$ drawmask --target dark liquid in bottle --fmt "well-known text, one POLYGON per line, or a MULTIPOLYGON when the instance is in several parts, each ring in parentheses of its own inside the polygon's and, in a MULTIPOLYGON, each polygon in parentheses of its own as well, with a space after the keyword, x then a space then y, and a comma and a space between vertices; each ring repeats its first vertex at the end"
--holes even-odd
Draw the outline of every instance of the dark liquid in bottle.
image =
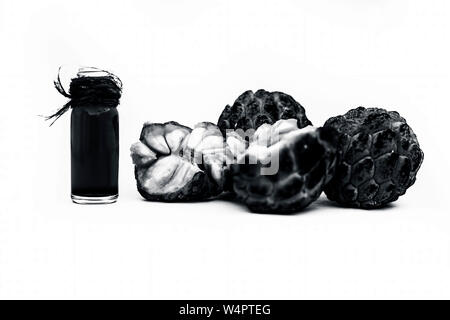
POLYGON ((118 194, 119 143, 119 125, 118 112, 116 108, 94 107, 76 107, 72 109, 71 124, 71 167, 72 195, 84 197, 98 197, 113 196, 118 194))

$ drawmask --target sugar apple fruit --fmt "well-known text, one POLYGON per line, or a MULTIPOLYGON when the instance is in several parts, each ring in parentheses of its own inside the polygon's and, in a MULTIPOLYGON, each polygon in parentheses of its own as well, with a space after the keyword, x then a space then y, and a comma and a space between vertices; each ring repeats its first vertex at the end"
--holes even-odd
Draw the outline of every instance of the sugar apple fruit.
POLYGON ((222 192, 227 182, 227 164, 233 156, 226 146, 223 135, 215 124, 203 122, 195 126, 193 130, 176 122, 168 122, 163 124, 159 123, 145 123, 139 141, 131 146, 131 156, 135 165, 135 176, 139 193, 147 200, 160 201, 189 201, 207 199, 222 192))
POLYGON ((238 199, 245 203, 251 211, 263 213, 293 213, 301 210, 318 198, 322 191, 324 186, 333 177, 336 158, 336 131, 331 128, 316 128, 309 126, 302 129, 297 128, 297 118, 287 120, 279 120, 272 125, 264 124, 257 129, 250 142, 249 148, 239 156, 237 164, 231 164, 231 171, 233 178, 233 187, 238 199))
POLYGON ((345 206, 369 209, 382 207, 389 203, 397 200, 415 182, 417 173, 423 160, 424 155, 420 147, 416 136, 405 120, 397 112, 376 108, 366 108, 361 107, 351 110, 343 115, 331 118, 325 123, 324 127, 336 129, 339 133, 339 158, 335 176, 325 188, 325 192, 329 199, 337 202, 345 206))
POLYGON ((306 116, 304 108, 289 95, 281 92, 270 92, 260 89, 254 93, 250 90, 245 92, 239 96, 232 106, 227 105, 220 116, 217 124, 224 134, 228 128, 233 130, 240 129, 245 131, 249 129, 256 129, 261 125, 267 123, 272 124, 281 119, 290 119, 292 118, 297 120, 297 127, 302 128, 312 124, 306 116))

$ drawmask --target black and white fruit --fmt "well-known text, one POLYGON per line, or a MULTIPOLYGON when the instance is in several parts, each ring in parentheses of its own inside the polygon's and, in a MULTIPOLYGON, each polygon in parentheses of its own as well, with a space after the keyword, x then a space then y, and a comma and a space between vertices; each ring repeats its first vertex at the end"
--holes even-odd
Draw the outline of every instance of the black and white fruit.
POLYGON ((162 123, 146 123, 141 131, 140 141, 131 146, 131 156, 135 165, 135 175, 138 190, 145 199, 157 201, 186 201, 207 199, 222 192, 226 184, 227 170, 227 157, 233 157, 227 148, 222 134, 216 125, 204 122, 199 124, 192 129, 174 122, 162 123))
POLYGON ((333 128, 339 132, 339 162, 337 166, 335 176, 325 188, 328 198, 346 206, 369 209, 382 207, 389 203, 397 200, 415 182, 417 173, 423 160, 423 153, 420 147, 416 136, 405 120, 397 112, 376 108, 366 108, 360 107, 349 111, 344 115, 331 118, 325 123, 324 127, 333 128))
POLYGON ((245 203, 251 211, 265 213, 292 213, 302 210, 319 197, 325 184, 333 177, 336 158, 336 131, 331 128, 316 128, 309 126, 302 129, 297 128, 297 118, 288 120, 279 120, 274 125, 264 124, 257 129, 247 150, 239 156, 238 163, 232 165, 233 187, 238 199, 245 203))
POLYGON ((269 92, 262 89, 254 92, 250 90, 245 92, 239 96, 232 106, 227 105, 220 116, 217 124, 224 134, 228 130, 232 130, 241 129, 245 131, 251 129, 256 129, 263 124, 272 124, 281 119, 296 119, 298 128, 306 127, 311 124, 305 113, 305 109, 289 95, 281 92, 269 92))

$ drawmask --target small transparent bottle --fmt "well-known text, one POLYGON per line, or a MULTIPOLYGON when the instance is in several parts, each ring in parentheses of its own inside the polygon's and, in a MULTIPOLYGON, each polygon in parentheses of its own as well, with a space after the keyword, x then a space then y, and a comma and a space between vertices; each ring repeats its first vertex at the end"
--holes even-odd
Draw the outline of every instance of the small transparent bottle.
POLYGON ((117 109, 121 95, 122 84, 119 78, 109 72, 94 68, 83 68, 78 70, 77 76, 71 79, 70 88, 68 94, 64 89, 61 83, 59 75, 55 84, 57 90, 70 100, 66 105, 51 116, 46 118, 56 120, 70 109, 72 109, 71 120, 71 197, 73 202, 81 204, 103 204, 116 202, 118 195, 119 149, 119 115, 117 109))

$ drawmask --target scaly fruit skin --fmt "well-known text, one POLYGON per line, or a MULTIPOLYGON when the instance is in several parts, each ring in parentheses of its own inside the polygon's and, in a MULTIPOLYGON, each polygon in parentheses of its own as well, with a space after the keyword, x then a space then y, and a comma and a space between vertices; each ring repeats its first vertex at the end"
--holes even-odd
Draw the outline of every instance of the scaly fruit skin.
POLYGON ((305 115, 305 109, 289 95, 281 92, 270 92, 260 89, 254 93, 250 90, 245 92, 239 96, 232 106, 227 105, 220 116, 218 122, 218 126, 224 134, 228 128, 233 130, 240 129, 245 131, 249 129, 256 129, 261 125, 265 123, 272 124, 281 119, 289 119, 293 118, 297 119, 297 124, 300 129, 312 124, 305 115))
POLYGON ((396 111, 386 111, 385 109, 360 107, 349 111, 344 115, 331 118, 325 123, 324 127, 330 127, 336 129, 339 133, 339 159, 335 176, 325 187, 325 192, 328 198, 348 207, 371 209, 382 207, 389 203, 397 200, 416 181, 416 176, 424 157, 416 136, 405 120, 396 111))
POLYGON ((271 213, 286 214, 298 212, 305 208, 319 197, 325 184, 330 181, 334 173, 336 158, 336 131, 331 128, 309 128, 298 129, 288 134, 274 145, 279 154, 279 171, 273 175, 263 175, 260 170, 264 167, 270 167, 270 163, 263 165, 260 160, 251 162, 252 157, 251 146, 244 155, 245 161, 231 166, 234 190, 238 199, 246 204, 251 211, 259 213, 271 213))

